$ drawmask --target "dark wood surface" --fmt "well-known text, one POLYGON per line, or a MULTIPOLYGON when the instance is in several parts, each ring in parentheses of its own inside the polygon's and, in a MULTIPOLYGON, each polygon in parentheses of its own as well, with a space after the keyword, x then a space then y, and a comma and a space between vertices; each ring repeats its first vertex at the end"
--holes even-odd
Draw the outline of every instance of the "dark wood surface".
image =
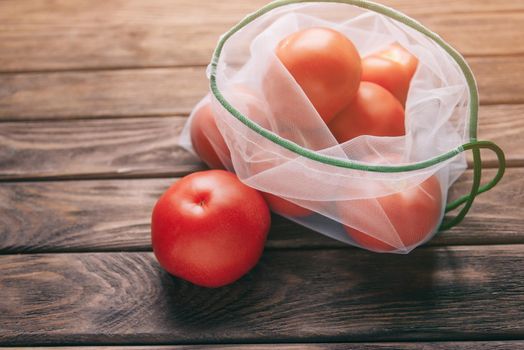
MULTIPOLYGON (((478 198, 463 224, 439 236, 407 256, 373 254, 338 243, 275 215, 261 264, 236 284, 217 290, 202 289, 163 273, 150 251, 149 230, 150 211, 158 195, 181 176, 204 168, 196 158, 177 145, 178 137, 192 107, 208 89, 204 71, 220 33, 267 1, 111 0, 94 3, 88 0, 1 0, 0 5, 0 346, 72 346, 76 349, 142 350, 159 344, 152 349, 307 349, 524 349, 524 138, 524 1, 472 0, 388 0, 382 2, 407 13, 434 30, 465 55, 477 78, 481 96, 479 137, 497 142, 505 151, 510 168, 499 186, 478 198)), ((450 198, 467 192, 472 180, 470 170, 452 188, 450 198)), ((485 153, 484 181, 494 176, 496 164, 493 154, 485 153)))
MULTIPOLYGON (((201 345, 157 346, 90 346, 60 347, 60 350, 163 350, 242 350, 240 349, 252 350, 345 350, 349 349, 354 350, 439 350, 447 349, 468 350, 512 350, 524 348, 524 342, 520 341, 467 341, 463 342, 428 342, 406 343, 397 342, 373 343, 344 343, 288 344, 284 343, 274 344, 248 344, 226 345, 201 345)), ((40 350, 56 350, 56 348, 50 347, 41 347, 40 350)), ((6 347, 5 350, 19 350, 19 347, 6 347)))
POLYGON ((524 323, 516 321, 524 314, 524 268, 524 245, 499 245, 420 248, 409 255, 379 255, 359 250, 299 250, 266 252, 254 270, 233 285, 217 289, 200 288, 170 276, 160 268, 151 253, 110 253, 15 255, 0 256, 0 263, 4 271, 0 279, 4 296, 0 301, 0 343, 25 344, 29 342, 58 344, 62 342, 79 343, 178 343, 251 342, 266 338, 277 342, 294 341, 336 341, 347 340, 370 341, 405 340, 473 340, 489 338, 520 338, 524 336, 524 323))
MULTIPOLYGON (((167 0, 144 1, 109 0, 95 7, 90 0, 2 0, 0 4, 0 23, 4 23, 5 29, 0 31, 0 51, 6 53, 0 57, 0 71, 42 71, 100 69, 116 68, 203 65, 207 64, 219 34, 225 31, 243 17, 268 1, 262 0, 216 2, 212 0, 199 0, 197 4, 190 0, 171 1, 167 0), (102 19, 104 14, 112 14, 102 19)), ((382 2, 410 15, 437 32, 466 55, 505 55, 524 54, 524 41, 520 29, 524 16, 524 1, 474 0, 432 0, 421 3, 416 0, 388 0, 382 2), (481 38, 482 44, 472 38, 481 38)))
POLYGON ((110 119, 50 122, 0 123, 0 136, 4 141, 0 147, 0 156, 3 160, 0 164, 0 180, 14 179, 59 178, 92 178, 152 176, 182 176, 192 171, 204 168, 198 159, 178 145, 178 137, 187 118, 177 117, 157 117, 155 118, 142 118, 110 119))
MULTIPOLYGON (((0 251, 12 253, 27 252, 81 251, 150 250, 150 214, 157 197, 177 180, 169 179, 145 179, 70 181, 20 182, 6 183, 0 186, 0 238, 0 251)), ((472 245, 524 243, 524 196, 520 195, 524 190, 524 168, 509 168, 505 177, 495 190, 478 197, 471 212, 462 224, 447 232, 440 234, 427 244, 431 245, 472 245)), ((275 215, 267 244, 268 249, 285 249, 349 247, 275 215)), ((471 170, 451 189, 450 196, 456 197, 467 192, 471 186, 471 170)), ((491 169, 484 172, 486 178, 494 177, 495 170, 491 169)))
MULTIPOLYGON (((203 167, 196 158, 177 144, 179 135, 185 122, 184 117, 156 117, 140 118, 81 120, 10 122, 0 123, 0 180, 56 178, 103 178, 180 176, 203 167)), ((524 105, 495 105, 482 107, 480 113, 479 138, 492 140, 506 150, 507 163, 511 166, 524 166, 524 140, 521 136, 524 131, 524 105)), ((496 159, 494 153, 486 152, 483 156, 485 167, 496 167, 496 159)))
MULTIPOLYGON (((115 117, 138 117, 165 115, 187 115, 193 106, 207 92, 207 82, 204 66, 200 67, 182 67, 81 71, 0 74, 0 121, 43 119, 59 119, 115 117)), ((478 81, 481 103, 486 105, 501 104, 524 104, 524 86, 520 83, 524 78, 524 61, 520 55, 510 56, 488 56, 472 57, 468 59, 478 81)))

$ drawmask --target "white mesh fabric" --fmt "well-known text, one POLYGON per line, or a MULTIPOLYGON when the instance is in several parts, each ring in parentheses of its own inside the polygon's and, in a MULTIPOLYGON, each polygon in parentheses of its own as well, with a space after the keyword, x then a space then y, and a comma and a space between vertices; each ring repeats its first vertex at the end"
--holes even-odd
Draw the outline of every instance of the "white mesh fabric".
MULTIPOLYGON (((275 9, 253 21, 230 38, 225 45, 217 67, 217 81, 219 89, 233 107, 268 130, 301 146, 328 156, 375 164, 406 164, 431 158, 454 148, 468 141, 468 94, 465 79, 458 66, 443 49, 422 34, 388 17, 347 4, 323 3, 292 4, 275 9), (406 135, 401 137, 377 137, 364 135, 341 144, 337 142, 300 87, 275 55, 274 49, 283 38, 301 29, 319 26, 328 27, 342 32, 354 43, 362 57, 381 50, 396 41, 419 59, 419 65, 411 83, 406 104, 406 135)), ((231 152, 231 160, 225 155, 219 154, 225 165, 249 186, 286 199, 293 203, 312 210, 314 214, 303 218, 289 217, 293 220, 329 236, 354 245, 360 245, 350 238, 342 225, 361 231, 394 248, 392 252, 407 253, 417 245, 406 246, 377 198, 401 192, 420 185, 433 175, 439 180, 441 192, 441 219, 444 210, 448 188, 466 168, 465 157, 459 156, 426 169, 399 173, 374 172, 355 170, 325 164, 299 155, 256 133, 232 115, 215 99, 207 95, 207 101, 211 100, 217 125, 231 152)), ((187 125, 181 139, 181 144, 191 150, 187 125)), ((435 225, 424 240, 430 239, 439 225, 435 225)))

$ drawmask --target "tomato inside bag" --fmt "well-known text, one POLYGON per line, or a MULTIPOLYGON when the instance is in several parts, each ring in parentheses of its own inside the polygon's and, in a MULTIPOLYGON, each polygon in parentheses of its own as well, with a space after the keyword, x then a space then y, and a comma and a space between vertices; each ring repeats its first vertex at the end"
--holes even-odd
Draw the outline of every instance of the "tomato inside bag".
MULTIPOLYGON (((460 154, 419 170, 401 171, 370 171, 365 167, 375 165, 398 166, 429 160, 458 147, 469 140, 468 108, 471 101, 465 77, 459 66, 444 49, 424 34, 388 16, 349 4, 316 2, 276 6, 269 11, 263 11, 250 18, 248 23, 221 41, 220 54, 213 60, 215 88, 206 98, 211 105, 216 124, 229 150, 217 152, 223 164, 249 186, 284 200, 288 208, 305 210, 284 210, 283 216, 335 239, 373 251, 405 254, 430 239, 436 232, 443 217, 449 188, 466 169, 465 156, 460 154), (340 32, 352 42, 362 58, 383 51, 392 45, 399 45, 416 58, 418 65, 411 79, 405 102, 403 136, 382 136, 360 135, 340 143, 299 84, 276 55, 276 49, 283 39, 301 30, 316 27, 328 28, 340 32), (245 93, 238 93, 238 86, 245 86, 250 91, 248 100, 245 93), (355 168, 345 166, 348 162, 360 165, 355 168)), ((180 139, 181 145, 192 151, 189 130, 192 114, 180 139)))

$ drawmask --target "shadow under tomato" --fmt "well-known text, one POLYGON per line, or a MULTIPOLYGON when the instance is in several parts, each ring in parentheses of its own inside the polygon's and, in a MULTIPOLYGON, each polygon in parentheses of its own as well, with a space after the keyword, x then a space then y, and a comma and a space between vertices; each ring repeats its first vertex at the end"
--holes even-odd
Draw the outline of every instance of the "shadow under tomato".
MULTIPOLYGON (((420 248, 407 255, 377 254, 354 248, 341 249, 298 250, 267 250, 258 265, 248 274, 233 284, 216 289, 202 288, 161 271, 161 287, 158 299, 166 310, 161 316, 163 324, 171 326, 179 332, 199 332, 206 340, 222 334, 226 328, 232 337, 244 337, 249 324, 256 324, 265 329, 260 323, 270 325, 272 330, 285 326, 290 318, 303 314, 304 324, 308 324, 308 317, 323 318, 328 328, 331 313, 344 314, 350 319, 355 316, 366 317, 372 324, 376 315, 363 309, 380 309, 379 314, 391 315, 391 322, 395 322, 397 313, 405 311, 430 314, 442 306, 440 299, 446 298, 446 293, 454 291, 444 286, 434 286, 434 272, 438 267, 440 259, 448 260, 446 253, 435 249, 420 248)), ((278 332, 272 336, 278 337, 278 332)))
POLYGON ((205 331, 207 337, 212 336, 214 330, 222 330, 230 324, 239 324, 244 318, 248 319, 253 317, 254 308, 263 304, 266 297, 271 301, 271 295, 263 296, 254 296, 262 291, 272 289, 267 284, 267 280, 264 276, 267 272, 265 257, 263 256, 260 262, 249 273, 230 285, 218 288, 210 288, 200 287, 162 271, 162 294, 160 298, 164 300, 167 309, 165 321, 179 328, 205 331))

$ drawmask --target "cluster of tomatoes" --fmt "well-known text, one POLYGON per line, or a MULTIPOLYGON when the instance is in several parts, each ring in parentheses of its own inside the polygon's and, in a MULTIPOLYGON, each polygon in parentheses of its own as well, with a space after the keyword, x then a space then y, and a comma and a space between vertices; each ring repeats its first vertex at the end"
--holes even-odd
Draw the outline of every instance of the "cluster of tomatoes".
MULTIPOLYGON (((306 217, 314 214, 311 210, 269 193, 259 192, 243 184, 234 174, 221 170, 211 170, 190 175, 174 184, 157 202, 152 214, 152 239, 154 252, 161 265, 169 272, 201 286, 216 287, 233 282, 252 268, 260 258, 270 225, 270 210, 289 217, 306 217)), ((418 64, 417 59, 397 43, 362 59, 352 42, 341 33, 328 28, 317 27, 298 31, 283 39, 276 48, 276 56, 301 88, 338 142, 342 143, 362 135, 385 136, 400 136, 405 135, 404 108, 410 83, 418 64)), ((441 209, 441 190, 439 182, 434 175, 419 185, 400 190, 390 195, 369 199, 369 207, 378 205, 388 219, 386 230, 394 229, 403 245, 407 247, 419 244, 430 234, 438 223, 441 209)), ((207 165, 215 169, 225 169, 223 161, 230 159, 230 152, 216 124, 211 106, 208 102, 201 105, 194 113, 190 130, 192 143, 196 152, 207 165)), ((267 127, 267 119, 263 110, 258 107, 253 93, 245 85, 233 86, 234 92, 248 108, 250 118, 263 127, 267 127)), ((354 228, 345 225, 346 233, 362 247, 379 252, 394 251, 395 247, 354 228)), ((342 219, 352 216, 351 207, 342 205, 337 211, 342 219)), ((385 232, 373 232, 374 236, 384 236, 385 232)), ((399 158, 391 154, 391 160, 399 158)))

